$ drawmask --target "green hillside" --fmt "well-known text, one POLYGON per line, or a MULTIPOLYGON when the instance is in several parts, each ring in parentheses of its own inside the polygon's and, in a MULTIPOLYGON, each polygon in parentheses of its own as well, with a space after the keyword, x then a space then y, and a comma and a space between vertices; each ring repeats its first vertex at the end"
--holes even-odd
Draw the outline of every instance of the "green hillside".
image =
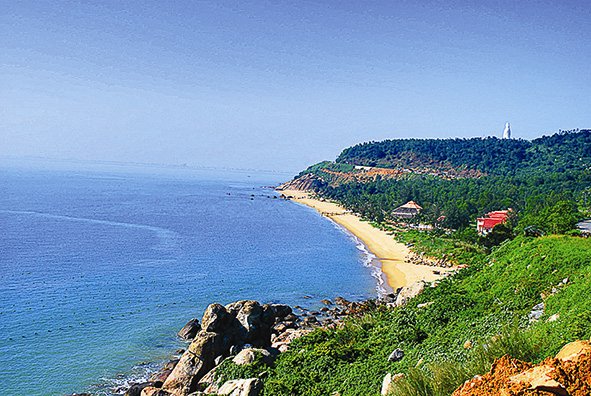
POLYGON ((591 129, 559 133, 529 141, 491 138, 426 140, 406 139, 360 144, 344 150, 335 162, 324 162, 308 168, 304 173, 312 173, 325 182, 317 192, 323 196, 340 202, 345 206, 371 220, 381 222, 392 219, 390 214, 394 208, 410 200, 418 202, 425 210, 414 221, 434 224, 442 215, 445 219, 441 225, 447 228, 456 229, 471 227, 476 218, 489 211, 513 208, 516 215, 514 223, 522 228, 533 226, 547 232, 563 232, 573 227, 577 219, 587 212, 591 203, 591 129), (350 170, 354 165, 371 166, 402 171, 392 176, 378 174, 372 177, 364 170, 350 170), (559 226, 548 221, 548 217, 540 214, 558 211, 570 220, 559 226))
MULTIPOLYGON (((475 252, 464 257, 472 265, 454 277, 444 280, 437 288, 428 288, 405 307, 390 309, 380 305, 360 317, 349 319, 343 327, 336 330, 318 329, 308 336, 294 342, 288 352, 281 354, 273 367, 248 367, 250 374, 265 371, 265 395, 378 395, 385 373, 406 373, 406 380, 400 382, 396 395, 449 395, 455 388, 474 375, 488 370, 493 359, 507 353, 525 360, 538 361, 557 352, 563 344, 572 340, 591 337, 591 299, 588 292, 591 288, 591 239, 563 236, 549 236, 539 238, 519 237, 505 244, 489 255, 475 252), (545 311, 537 321, 530 322, 528 315, 534 305, 545 303, 545 311), (405 354, 400 362, 388 362, 388 355, 396 348, 402 349, 405 354)), ((241 371, 225 369, 238 377, 241 371)))

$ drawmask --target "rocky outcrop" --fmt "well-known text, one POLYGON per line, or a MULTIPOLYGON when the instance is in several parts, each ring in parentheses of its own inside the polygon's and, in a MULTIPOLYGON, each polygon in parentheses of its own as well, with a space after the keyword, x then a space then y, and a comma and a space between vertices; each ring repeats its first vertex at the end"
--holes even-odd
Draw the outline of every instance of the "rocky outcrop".
MULTIPOLYGON (((250 300, 242 300, 224 306, 216 303, 208 306, 204 313, 200 325, 197 319, 191 320, 179 333, 180 337, 192 341, 178 360, 171 361, 151 377, 149 383, 133 385, 128 391, 144 396, 160 395, 183 396, 205 391, 212 394, 230 389, 228 394, 237 395, 256 395, 260 386, 260 381, 245 380, 233 383, 234 389, 215 383, 215 369, 222 361, 232 356, 235 364, 252 364, 259 355, 266 364, 271 364, 276 354, 294 339, 310 330, 298 329, 304 324, 298 316, 294 315, 291 307, 280 304, 263 304, 250 300)), ((316 319, 316 325, 320 325, 320 320, 316 319)))
POLYGON ((345 316, 360 316, 377 305, 395 301, 396 295, 386 295, 382 301, 370 300, 359 302, 348 301, 338 296, 334 301, 322 300, 322 307, 317 311, 311 311, 301 307, 297 307, 298 314, 289 306, 281 304, 264 304, 251 300, 244 300, 231 303, 225 306, 216 303, 208 306, 200 322, 196 319, 191 319, 179 332, 179 336, 192 341, 186 350, 180 350, 181 356, 170 361, 150 377, 148 382, 132 385, 127 392, 127 396, 179 396, 215 394, 228 390, 233 395, 254 395, 260 388, 260 381, 243 380, 233 382, 225 388, 216 372, 217 367, 225 360, 232 359, 233 363, 239 365, 252 364, 259 359, 270 366, 279 353, 287 351, 291 342, 318 327, 334 328, 339 325, 345 316))
POLYGON ((282 184, 276 188, 279 191, 287 190, 310 191, 315 191, 326 187, 327 183, 320 177, 312 173, 308 173, 303 175, 299 176, 288 182, 282 184))
POLYGON ((558 395, 585 396, 591 394, 591 344, 587 341, 577 341, 566 345, 554 358, 548 358, 538 365, 534 365, 505 356, 495 361, 490 372, 482 376, 478 376, 467 382, 454 392, 452 396, 513 395, 521 395, 554 396, 558 395))
POLYGON ((180 338, 184 340, 189 341, 193 340, 197 334, 201 329, 201 326, 198 319, 194 318, 187 322, 187 323, 177 334, 180 338))

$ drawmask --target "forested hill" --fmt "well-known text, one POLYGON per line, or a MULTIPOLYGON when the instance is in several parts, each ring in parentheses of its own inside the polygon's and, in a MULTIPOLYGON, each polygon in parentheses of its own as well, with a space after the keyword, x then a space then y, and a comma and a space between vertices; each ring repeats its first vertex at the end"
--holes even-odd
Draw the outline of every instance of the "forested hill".
POLYGON ((534 226, 551 233, 563 232, 572 228, 578 219, 591 212, 591 129, 563 132, 531 140, 484 138, 460 139, 404 139, 360 144, 344 150, 335 162, 326 161, 309 167, 291 182, 286 184, 285 189, 294 188, 303 183, 324 197, 338 201, 346 207, 374 221, 394 220, 390 214, 396 207, 412 200, 423 206, 423 212, 413 220, 432 224, 444 217, 443 227, 455 229, 472 227, 476 218, 490 211, 512 208, 521 227, 534 226))
POLYGON ((530 141, 519 139, 499 139, 494 137, 463 139, 401 139, 364 143, 345 149, 336 160, 337 163, 387 168, 415 167, 435 167, 477 170, 489 174, 504 174, 517 172, 525 168, 550 169, 556 171, 587 168, 591 163, 591 130, 577 130, 562 132, 530 141))

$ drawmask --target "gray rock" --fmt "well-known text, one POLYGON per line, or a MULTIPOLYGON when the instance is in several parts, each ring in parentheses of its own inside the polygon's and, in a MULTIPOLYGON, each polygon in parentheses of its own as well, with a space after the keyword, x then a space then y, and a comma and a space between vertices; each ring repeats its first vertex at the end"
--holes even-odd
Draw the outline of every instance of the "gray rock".
POLYGON ((198 319, 194 318, 187 322, 187 324, 176 334, 182 339, 188 341, 192 341, 195 337, 197 333, 201 330, 201 326, 198 319))
POLYGON ((530 321, 531 322, 539 320, 544 313, 545 307, 544 302, 540 302, 542 303, 537 304, 533 307, 531 312, 527 315, 530 321))
POLYGON ((398 348, 397 348, 389 355, 388 360, 388 361, 393 362, 400 361, 404 356, 404 352, 402 349, 398 348))

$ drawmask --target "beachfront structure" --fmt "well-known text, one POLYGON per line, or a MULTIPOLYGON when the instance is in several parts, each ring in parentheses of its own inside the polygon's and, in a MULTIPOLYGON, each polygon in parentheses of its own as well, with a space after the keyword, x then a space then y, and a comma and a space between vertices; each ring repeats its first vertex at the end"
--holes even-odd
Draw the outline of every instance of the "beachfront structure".
POLYGON ((511 132, 510 123, 508 122, 506 122, 503 133, 503 139, 511 139, 511 132))
POLYGON ((477 232, 481 235, 485 235, 491 232, 496 225, 504 223, 508 218, 510 210, 503 210, 501 211, 495 211, 487 213, 485 217, 479 218, 478 217, 476 226, 477 228, 477 232))
POLYGON ((409 219, 414 217, 419 214, 422 209, 423 208, 414 201, 410 201, 405 204, 397 208, 392 212, 392 216, 398 218, 409 219))

